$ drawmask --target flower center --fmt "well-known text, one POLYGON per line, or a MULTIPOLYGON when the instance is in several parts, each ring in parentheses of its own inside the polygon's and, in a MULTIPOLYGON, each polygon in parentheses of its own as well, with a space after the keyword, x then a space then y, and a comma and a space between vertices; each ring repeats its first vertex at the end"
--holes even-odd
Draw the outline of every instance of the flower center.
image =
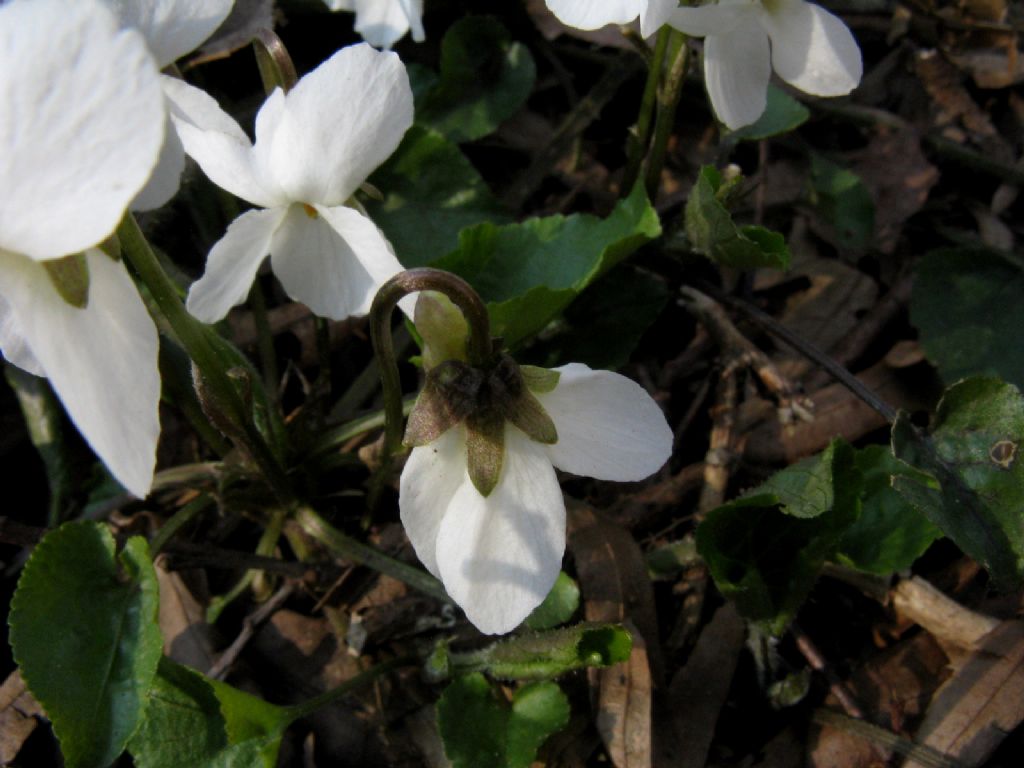
POLYGON ((319 214, 315 208, 311 205, 306 203, 301 203, 303 209, 308 217, 312 219, 316 219, 319 218, 319 214))

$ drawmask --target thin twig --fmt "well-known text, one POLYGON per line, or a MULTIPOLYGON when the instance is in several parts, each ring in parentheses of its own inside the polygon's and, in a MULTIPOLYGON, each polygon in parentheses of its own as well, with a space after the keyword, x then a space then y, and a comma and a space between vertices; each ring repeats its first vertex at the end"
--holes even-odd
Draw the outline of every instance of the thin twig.
POLYGON ((266 621, 284 604, 294 591, 296 587, 296 582, 288 582, 255 611, 244 618, 242 630, 231 644, 218 658, 208 671, 208 676, 214 679, 223 679, 231 667, 255 633, 256 629, 266 621))
POLYGON ((829 685, 830 690, 839 702, 848 716, 860 720, 864 719, 864 713, 853 694, 828 663, 816 645, 798 624, 794 622, 790 626, 789 630, 796 642, 798 649, 813 669, 824 676, 829 685))

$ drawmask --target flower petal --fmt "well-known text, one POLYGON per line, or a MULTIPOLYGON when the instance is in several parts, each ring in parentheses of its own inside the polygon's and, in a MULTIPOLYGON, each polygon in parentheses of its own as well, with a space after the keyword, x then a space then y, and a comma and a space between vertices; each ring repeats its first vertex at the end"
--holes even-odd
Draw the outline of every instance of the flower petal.
POLYGON ((0 289, 17 319, 25 339, 76 426, 116 479, 132 493, 143 498, 151 487, 159 429, 158 406, 160 383, 157 365, 158 339, 156 330, 125 267, 96 249, 86 251, 90 280, 88 303, 83 310, 66 303, 52 286, 43 267, 24 258, 8 255, 0 260, 0 289))
POLYGON ((366 178, 396 149, 413 120, 413 97, 405 67, 396 54, 376 51, 366 43, 342 49, 299 81, 286 97, 286 106, 274 133, 269 158, 274 177, 292 201, 331 206, 344 204, 366 178))
POLYGON ((400 483, 399 504, 402 523, 417 555, 426 568, 434 575, 440 577, 436 557, 436 545, 438 530, 454 495, 461 485, 471 483, 467 473, 465 432, 462 426, 455 426, 431 444, 413 449, 402 472, 400 483))
MULTIPOLYGON (((29 348, 18 320, 7 301, 0 294, 0 351, 8 362, 33 375, 44 377, 45 373, 42 367, 29 348)), ((9 258, 9 254, 0 258, 9 258)))
POLYGON ((209 254, 204 275, 191 286, 187 300, 187 309, 193 316, 207 323, 217 322, 224 317, 231 308, 245 301, 260 265, 270 251, 273 236, 286 215, 286 208, 275 208, 262 211, 248 211, 237 218, 229 227, 223 238, 214 245, 209 254))
POLYGON ((799 0, 786 0, 777 4, 772 12, 765 12, 763 23, 771 39, 772 66, 782 79, 806 93, 818 96, 838 96, 847 94, 859 84, 863 69, 860 49, 850 30, 840 19, 819 6, 799 0))
POLYGON ((380 285, 402 269, 386 240, 370 219, 351 209, 339 206, 335 208, 315 207, 312 214, 303 206, 293 204, 274 237, 271 247, 271 261, 273 271, 290 297, 305 304, 317 315, 337 320, 356 315, 366 314, 380 285))
MULTIPOLYGON (((355 5, 356 18, 355 29, 370 45, 381 48, 389 48, 409 31, 413 21, 413 16, 403 0, 356 0, 355 5)), ((415 20, 419 25, 420 40, 422 38, 422 26, 417 15, 415 20)))
POLYGON ((164 109, 156 68, 140 34, 132 30, 118 30, 115 18, 97 0, 34 0, 0 4, 0 171, 0 248, 36 259, 59 258, 97 244, 113 231, 131 200, 149 179, 163 139, 164 109))
POLYGON ((195 49, 215 31, 230 13, 234 0, 105 0, 106 4, 118 15, 122 26, 136 28, 142 33, 159 64, 162 68, 195 49))
POLYGON ((562 494, 553 469, 542 447, 509 425, 505 435, 506 455, 501 478, 493 492, 486 499, 468 482, 462 483, 453 495, 439 527, 436 540, 436 562, 446 590, 480 631, 489 634, 506 633, 517 627, 548 594, 559 572, 565 547, 565 509, 562 494))
POLYGON ((756 18, 757 8, 748 0, 723 0, 714 4, 691 7, 679 7, 675 0, 663 0, 655 11, 659 16, 666 13, 662 6, 670 3, 674 6, 661 21, 689 35, 700 37, 725 34, 735 29, 746 21, 756 18))
POLYGON ((180 186, 181 175, 185 166, 185 152, 169 114, 165 120, 165 129, 164 142, 159 155, 157 164, 148 182, 131 203, 131 210, 136 211, 149 211, 160 207, 174 197, 180 186))
POLYGON ((235 121, 221 109, 214 99, 203 91, 182 81, 165 77, 162 82, 169 103, 171 117, 186 153, 194 159, 213 182, 227 191, 257 206, 268 208, 285 204, 285 198, 266 174, 247 135, 235 121))
POLYGON ((732 130, 755 122, 764 111, 767 103, 767 88, 771 75, 770 50, 767 36, 754 17, 747 17, 731 32, 706 36, 704 54, 705 81, 712 106, 719 119, 732 130))
POLYGON ((552 463, 562 470, 605 480, 632 481, 643 479, 659 469, 671 455, 673 435, 660 408, 647 392, 635 382, 616 373, 591 369, 576 362, 557 369, 561 375, 554 391, 534 394, 556 424, 559 442, 545 447, 552 463))
POLYGON ((547 6, 562 23, 568 26, 585 30, 595 30, 610 24, 628 24, 637 18, 644 10, 647 0, 546 0, 547 6))

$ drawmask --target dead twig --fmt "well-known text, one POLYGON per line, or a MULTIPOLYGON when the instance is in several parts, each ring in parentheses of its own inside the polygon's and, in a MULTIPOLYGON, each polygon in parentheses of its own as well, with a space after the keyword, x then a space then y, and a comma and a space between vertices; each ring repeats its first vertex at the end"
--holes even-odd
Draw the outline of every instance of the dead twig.
POLYGON ((239 634, 231 644, 220 656, 207 673, 212 679, 223 679, 240 654, 254 635, 257 628, 270 618, 284 604, 294 591, 296 587, 296 582, 288 582, 279 589, 262 605, 244 619, 242 629, 239 634))

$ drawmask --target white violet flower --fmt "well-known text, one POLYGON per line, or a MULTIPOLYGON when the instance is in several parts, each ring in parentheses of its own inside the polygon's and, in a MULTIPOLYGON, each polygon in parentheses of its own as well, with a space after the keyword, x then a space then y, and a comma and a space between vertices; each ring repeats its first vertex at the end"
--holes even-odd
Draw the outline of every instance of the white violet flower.
MULTIPOLYGON (((194 50, 216 30, 230 13, 235 0, 102 0, 118 18, 122 27, 136 29, 143 35, 161 70, 194 50)), ((132 202, 132 209, 142 211, 158 208, 171 199, 178 190, 185 163, 184 151, 171 124, 168 114, 164 143, 158 163, 148 183, 132 202)), ((161 76, 162 83, 173 82, 173 78, 161 76)))
POLYGON ((414 42, 422 42, 425 38, 422 22, 423 0, 323 0, 332 11, 347 11, 356 13, 355 30, 369 43, 376 47, 389 49, 406 34, 411 30, 414 42))
POLYGON ((0 6, 0 104, 0 183, 4 192, 0 205, 0 347, 8 361, 32 373, 46 376, 79 430, 118 481, 137 496, 145 496, 151 486, 159 428, 158 407, 160 381, 157 366, 158 334, 124 265, 96 247, 112 234, 132 199, 146 183, 156 163, 164 132, 164 106, 156 66, 140 34, 119 28, 115 17, 98 0, 13 0, 0 6))
POLYGON ((755 122, 765 110, 767 88, 773 69, 785 82, 806 93, 817 96, 838 96, 847 94, 859 84, 862 73, 861 52, 852 34, 840 19, 817 5, 800 0, 720 0, 713 4, 672 9, 663 21, 688 34, 704 37, 704 68, 706 85, 715 114, 732 130, 755 122))
POLYGON ((413 121, 413 98, 406 70, 397 55, 362 44, 341 50, 304 77, 287 93, 277 88, 260 109, 255 124, 255 143, 207 94, 182 82, 168 83, 172 98, 172 116, 185 149, 211 180, 229 192, 259 207, 238 217, 211 250, 204 275, 191 286, 186 304, 190 312, 205 323, 222 319, 230 308, 244 301, 260 266, 269 253, 273 270, 288 295, 321 316, 336 319, 367 313, 378 286, 402 269, 387 240, 368 217, 346 204, 369 174, 395 150, 413 121))
MULTIPOLYGON (((517 366, 507 356, 490 372, 480 372, 459 361, 446 361, 432 370, 408 422, 405 442, 414 446, 400 478, 400 516, 418 557, 481 632, 491 634, 506 633, 518 626, 546 597, 559 573, 566 542, 566 511, 555 469, 607 480, 632 481, 643 479, 660 468, 671 454, 673 435, 658 405, 638 384, 616 373, 592 370, 583 364, 569 364, 553 371, 517 366)), ((417 321, 425 302, 420 298, 417 321)))
POLYGON ((639 17, 642 36, 646 37, 656 32, 665 22, 668 16, 678 5, 677 0, 546 0, 546 4, 553 14, 565 25, 584 30, 595 30, 611 24, 624 25, 632 23, 639 17))

